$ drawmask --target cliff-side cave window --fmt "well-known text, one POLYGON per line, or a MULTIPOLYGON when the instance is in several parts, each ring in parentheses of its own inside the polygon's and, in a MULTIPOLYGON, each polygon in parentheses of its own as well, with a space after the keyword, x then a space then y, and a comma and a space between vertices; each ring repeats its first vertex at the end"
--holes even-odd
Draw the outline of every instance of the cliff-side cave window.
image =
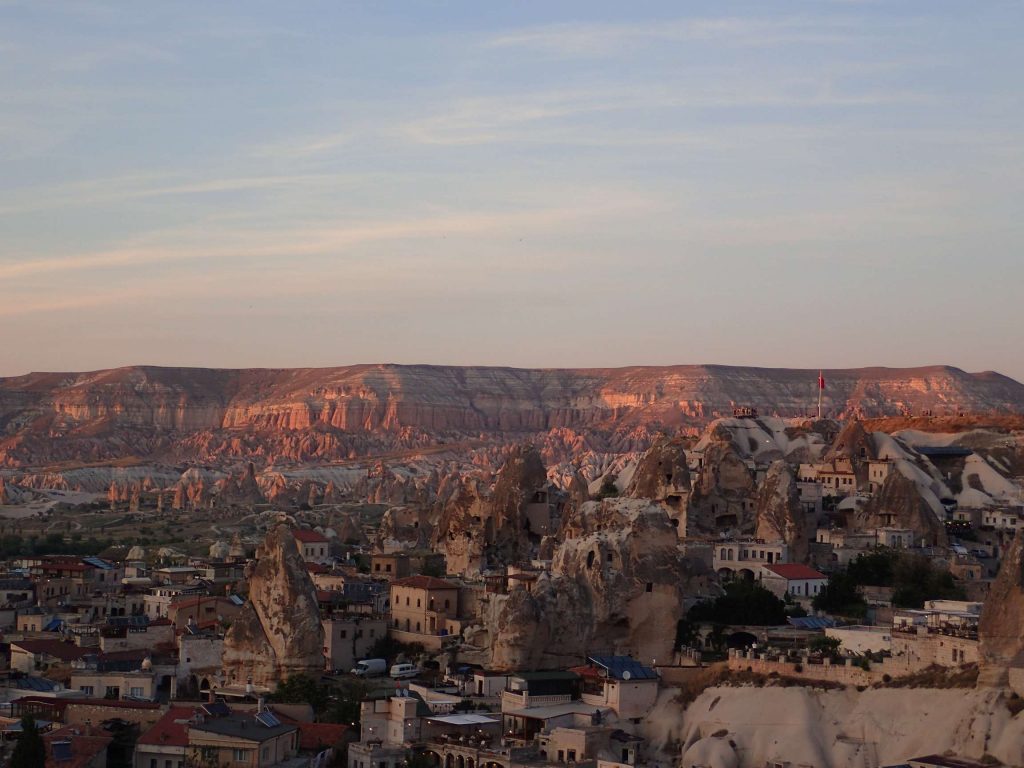
POLYGON ((592 551, 588 554, 587 561, 587 567, 592 568, 595 560, 596 552, 592 551))
POLYGON ((646 582, 645 592, 649 593, 653 592, 653 583, 649 582, 647 584, 646 582))

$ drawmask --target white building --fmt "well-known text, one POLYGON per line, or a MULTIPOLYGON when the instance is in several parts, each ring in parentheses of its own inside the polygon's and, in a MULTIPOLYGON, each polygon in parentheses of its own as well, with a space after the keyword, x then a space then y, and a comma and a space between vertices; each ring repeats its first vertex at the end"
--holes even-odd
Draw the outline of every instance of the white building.
POLYGON ((769 543, 756 539, 717 541, 713 546, 712 562, 714 570, 721 576, 726 577, 738 575, 751 579, 755 578, 759 567, 766 564, 788 563, 788 546, 782 542, 769 543))
POLYGON ((824 587, 828 580, 825 575, 805 565, 799 564, 760 565, 759 580, 765 588, 782 598, 787 594, 795 598, 811 598, 817 595, 824 587))

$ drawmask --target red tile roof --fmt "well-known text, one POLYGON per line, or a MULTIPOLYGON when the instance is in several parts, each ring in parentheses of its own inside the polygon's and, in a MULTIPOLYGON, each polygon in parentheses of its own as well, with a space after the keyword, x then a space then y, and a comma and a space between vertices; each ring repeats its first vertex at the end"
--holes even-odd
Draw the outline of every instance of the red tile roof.
POLYGON ((86 768, 91 765, 98 755, 105 751, 112 742, 113 738, 95 729, 76 727, 66 727, 43 735, 47 754, 45 768, 86 768), (71 759, 58 761, 53 758, 52 744, 56 741, 70 741, 71 759))
POLYGON ((761 566, 788 580, 823 579, 828 579, 825 575, 803 564, 775 564, 761 566))
POLYGON ((139 737, 137 744, 186 747, 188 744, 188 726, 187 722, 197 710, 193 707, 171 707, 153 726, 139 737))
POLYGON ((321 534, 309 529, 304 529, 299 528, 291 530, 295 540, 305 543, 328 543, 329 541, 326 537, 321 534))
POLYGON ((458 585, 454 584, 443 579, 424 575, 416 575, 391 582, 391 586, 408 587, 427 589, 458 589, 458 585))
POLYGON ((11 646, 19 648, 33 655, 49 655, 66 662, 80 659, 91 653, 95 653, 95 650, 84 649, 74 644, 52 639, 40 639, 38 640, 31 640, 11 641, 11 646))
POLYGON ((349 727, 341 724, 298 722, 294 723, 299 729, 299 749, 313 751, 335 746, 343 740, 349 727))

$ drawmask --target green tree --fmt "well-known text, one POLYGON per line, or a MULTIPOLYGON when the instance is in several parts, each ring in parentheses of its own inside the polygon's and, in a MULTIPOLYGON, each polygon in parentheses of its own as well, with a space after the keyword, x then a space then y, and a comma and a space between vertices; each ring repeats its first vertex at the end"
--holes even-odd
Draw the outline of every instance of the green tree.
POLYGON ((856 581, 845 571, 839 571, 832 574, 825 585, 813 599, 812 604, 815 609, 842 616, 864 617, 868 606, 860 593, 856 581))
POLYGON ((685 618, 678 620, 676 631, 674 649, 678 650, 684 647, 691 647, 695 645, 698 637, 698 627, 692 622, 685 618))
POLYGON ((809 648, 812 652, 819 653, 825 656, 833 656, 838 653, 841 643, 840 639, 829 637, 824 635, 820 635, 812 639, 808 644, 809 648))
POLYGON ((613 474, 609 474, 604 478, 595 499, 601 500, 619 496, 619 491, 616 485, 617 475, 613 474))
POLYGON ((724 584, 725 594, 712 601, 704 601, 693 606, 688 612, 686 618, 692 622, 711 622, 729 625, 747 625, 774 626, 786 623, 786 607, 784 602, 759 584, 745 579, 735 579, 724 584))
POLYGON ((880 548, 870 552, 863 553, 850 563, 847 571, 856 584, 885 587, 893 585, 895 566, 898 559, 898 553, 890 549, 880 548))
POLYGON ((279 683, 275 691, 267 697, 270 701, 282 703, 307 703, 311 705, 315 713, 319 714, 325 710, 329 701, 329 689, 308 675, 295 675, 279 683))
POLYGON ((22 732, 19 737, 11 758, 10 768, 39 768, 46 764, 46 750, 44 742, 36 726, 34 719, 28 715, 21 719, 22 732))

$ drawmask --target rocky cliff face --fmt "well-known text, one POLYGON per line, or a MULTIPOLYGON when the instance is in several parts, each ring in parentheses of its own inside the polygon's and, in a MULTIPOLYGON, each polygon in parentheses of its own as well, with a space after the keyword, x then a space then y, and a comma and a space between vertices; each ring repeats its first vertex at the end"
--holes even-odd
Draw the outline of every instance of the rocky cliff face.
POLYGON ((745 535, 753 533, 756 524, 754 495, 756 491, 755 479, 746 462, 737 452, 734 445, 728 441, 714 441, 706 447, 703 457, 704 462, 693 488, 687 514, 687 533, 691 535, 724 531, 745 535))
POLYGON ((506 596, 498 596, 485 620, 491 663, 495 668, 545 668, 578 661, 588 652, 606 651, 632 653, 639 659, 670 658, 677 622, 687 608, 686 599, 705 586, 704 568, 681 555, 675 528, 664 507, 646 500, 618 498, 584 504, 563 527, 563 539, 554 550, 550 575, 542 575, 531 589, 515 588, 506 596))
POLYGON ((681 440, 662 439, 653 445, 642 457, 638 463, 626 492, 631 498, 641 498, 667 502, 672 506, 684 507, 691 488, 691 482, 685 450, 685 443, 681 440))
MULTIPOLYGON (((703 424, 741 404, 782 415, 798 415, 810 409, 809 385, 817 371, 700 366, 559 370, 371 365, 342 368, 230 370, 136 367, 86 373, 43 373, 0 379, 0 466, 67 459, 95 461, 125 455, 265 455, 269 445, 275 454, 299 461, 315 458, 344 459, 363 445, 350 435, 387 433, 389 444, 427 445, 437 433, 540 432, 564 427, 576 430, 619 424, 703 424)), ((826 407, 831 414, 890 415, 912 410, 1024 411, 1024 385, 994 373, 969 374, 952 367, 827 371, 826 407)))
POLYGON ((1024 533, 1018 532, 1011 546, 1005 553, 996 579, 993 583, 985 600, 979 626, 980 649, 983 662, 992 677, 1005 679, 1010 668, 1024 669, 1024 533))
POLYGON ((779 460, 771 465, 758 491, 756 503, 756 536, 769 542, 782 541, 788 545, 790 561, 795 562, 804 562, 808 555, 808 544, 810 536, 808 517, 803 510, 793 471, 785 461, 779 460))
POLYGON ((225 635, 223 661, 224 676, 229 684, 245 685, 250 679, 254 685, 274 687, 277 683, 291 676, 300 674, 317 676, 323 668, 323 631, 313 583, 297 549, 295 539, 286 524, 277 524, 257 550, 255 563, 247 573, 249 599, 225 635))
POLYGON ((853 527, 860 530, 868 530, 883 527, 909 528, 915 532, 916 539, 922 539, 929 545, 944 546, 948 543, 944 525, 924 498, 919 487, 915 482, 898 471, 889 474, 879 491, 874 494, 863 508, 855 513, 853 527))
POLYGON ((545 532, 540 525, 535 525, 540 516, 529 515, 529 507, 535 503, 540 507, 549 506, 551 500, 546 497, 547 473, 537 449, 532 446, 517 446, 510 454, 498 474, 491 490, 479 478, 469 477, 454 482, 454 489, 441 488, 438 495, 445 498, 434 535, 434 547, 445 552, 449 570, 454 573, 475 573, 484 568, 517 563, 524 558, 529 559, 531 547, 538 545, 545 532))

